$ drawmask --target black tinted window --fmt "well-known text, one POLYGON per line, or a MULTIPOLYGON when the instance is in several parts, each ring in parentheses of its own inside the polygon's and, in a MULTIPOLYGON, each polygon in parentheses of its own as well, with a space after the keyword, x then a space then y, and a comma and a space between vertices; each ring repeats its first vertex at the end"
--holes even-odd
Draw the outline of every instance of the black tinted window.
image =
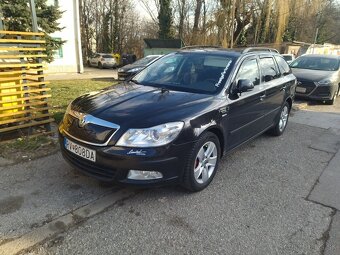
POLYGON ((253 60, 247 60, 243 62, 238 73, 237 77, 237 81, 241 79, 247 79, 253 82, 254 85, 259 85, 260 81, 260 76, 258 67, 256 59, 251 59, 253 60))
POLYGON ((275 56, 275 59, 277 63, 281 74, 285 75, 291 73, 291 70, 289 66, 285 60, 281 57, 277 56, 275 56))
POLYGON ((264 81, 266 82, 276 78, 279 76, 274 61, 272 57, 268 57, 264 58, 261 58, 260 61, 260 66, 262 74, 262 81, 264 81))

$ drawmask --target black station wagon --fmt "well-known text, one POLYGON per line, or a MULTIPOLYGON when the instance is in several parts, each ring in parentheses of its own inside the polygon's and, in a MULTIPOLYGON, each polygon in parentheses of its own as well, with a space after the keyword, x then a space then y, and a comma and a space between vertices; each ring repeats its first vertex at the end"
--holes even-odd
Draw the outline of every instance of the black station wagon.
POLYGON ((223 155, 266 131, 278 136, 284 132, 295 93, 296 79, 286 61, 278 54, 270 50, 246 49, 241 52, 217 48, 187 48, 164 56, 137 74, 129 80, 102 90, 84 95, 74 100, 68 107, 59 129, 61 146, 63 155, 68 162, 86 174, 101 180, 126 184, 156 186, 166 184, 179 184, 192 191, 202 190, 211 182, 217 170, 220 159, 223 155))

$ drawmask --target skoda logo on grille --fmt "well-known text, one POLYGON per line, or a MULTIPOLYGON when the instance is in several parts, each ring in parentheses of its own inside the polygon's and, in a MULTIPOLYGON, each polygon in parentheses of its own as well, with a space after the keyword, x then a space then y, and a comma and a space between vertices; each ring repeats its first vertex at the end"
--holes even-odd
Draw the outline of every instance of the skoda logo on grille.
POLYGON ((83 115, 79 117, 79 122, 78 123, 79 127, 83 128, 87 123, 88 123, 86 119, 86 115, 83 115))

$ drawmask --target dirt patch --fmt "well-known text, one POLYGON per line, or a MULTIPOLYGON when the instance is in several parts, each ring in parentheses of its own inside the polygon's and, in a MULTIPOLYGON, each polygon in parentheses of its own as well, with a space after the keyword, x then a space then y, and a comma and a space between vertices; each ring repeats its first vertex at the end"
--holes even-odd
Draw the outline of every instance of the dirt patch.
POLYGON ((31 138, 29 137, 19 138, 15 140, 8 141, 0 143, 0 158, 6 159, 8 163, 1 166, 14 164, 28 161, 56 153, 59 149, 59 145, 56 137, 48 136, 40 136, 31 138))

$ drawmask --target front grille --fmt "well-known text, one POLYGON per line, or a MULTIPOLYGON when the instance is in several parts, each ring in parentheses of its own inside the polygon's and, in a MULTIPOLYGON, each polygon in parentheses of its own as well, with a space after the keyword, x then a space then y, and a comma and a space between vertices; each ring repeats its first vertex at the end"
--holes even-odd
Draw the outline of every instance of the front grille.
POLYGON ((306 88, 306 92, 303 94, 309 94, 314 90, 316 86, 314 82, 312 81, 310 81, 306 80, 300 79, 298 81, 298 87, 306 88))
POLYGON ((79 123, 79 119, 69 114, 65 116, 64 123, 64 130, 70 135, 74 138, 84 142, 92 143, 97 144, 102 144, 106 142, 112 135, 116 130, 117 132, 117 128, 108 127, 95 124, 96 123, 88 123, 83 126, 79 123))
POLYGON ((326 86, 318 86, 314 92, 313 91, 313 95, 317 96, 321 96, 326 97, 330 96, 330 87, 326 86))

